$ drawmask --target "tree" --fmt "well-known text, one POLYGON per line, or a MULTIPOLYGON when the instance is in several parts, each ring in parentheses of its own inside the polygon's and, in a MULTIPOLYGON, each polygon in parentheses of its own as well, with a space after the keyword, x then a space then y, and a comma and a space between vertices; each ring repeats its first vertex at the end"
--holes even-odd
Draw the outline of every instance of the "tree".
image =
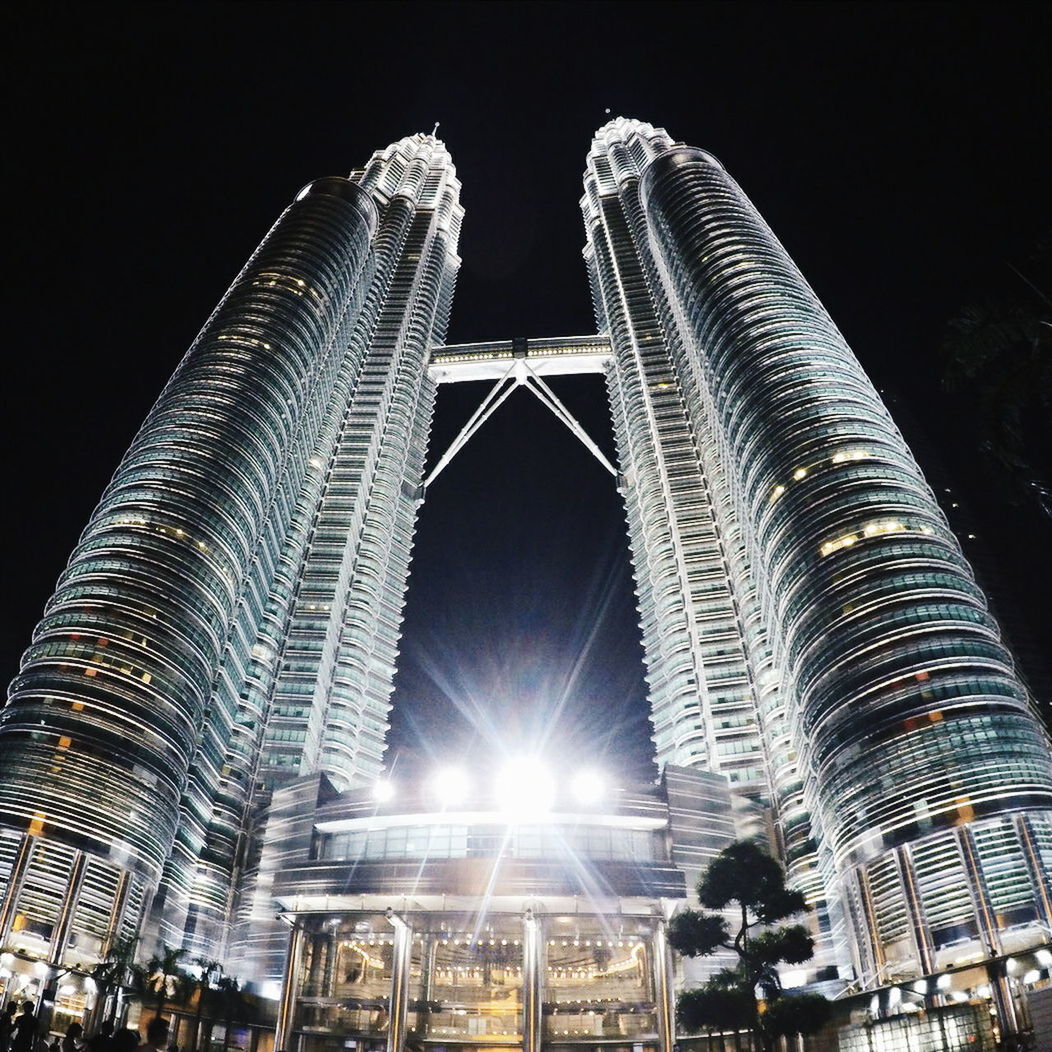
MULTIPOLYGON (((96 1006, 93 1015, 96 1021, 105 1009, 105 1020, 111 1023, 115 1022, 118 1009, 118 991, 133 988, 136 984, 135 956, 137 939, 133 937, 114 940, 103 957, 91 970, 89 974, 96 986, 97 991, 96 1006)), ((89 1029, 95 1030, 94 1023, 89 1029)))
POLYGON ((948 323, 942 340, 943 382, 957 396, 968 417, 970 433, 993 469, 992 478, 999 480, 1015 503, 1035 505, 1045 517, 1052 518, 1052 298, 1052 235, 1038 243, 1030 259, 1019 268, 1009 264, 1005 273, 1011 277, 983 301, 964 308, 948 323))
POLYGON ((818 995, 788 995, 783 992, 777 970, 778 963, 799 964, 813 957, 814 942, 806 927, 798 924, 773 928, 775 924, 808 909, 802 893, 786 888, 784 874, 778 863, 749 840, 732 844, 718 855, 700 879, 697 888, 699 903, 708 910, 733 912, 736 920, 734 934, 725 915, 687 909, 672 917, 669 927, 669 943, 679 954, 690 957, 707 956, 725 948, 738 956, 735 967, 722 969, 700 988, 681 993, 677 1005, 677 1021, 686 1031, 750 1029, 768 1051, 777 1036, 813 1032, 825 1024, 831 1011, 827 1001, 818 995))
MULTIPOLYGON (((223 968, 220 962, 199 957, 194 959, 194 963, 199 970, 199 975, 194 982, 197 995, 197 1002, 193 1033, 189 1045, 191 1052, 195 1052, 199 1045, 202 1031, 202 1020, 207 1003, 212 999, 215 991, 212 980, 222 976, 223 968)), ((206 1049, 209 1043, 206 1039, 205 1044, 206 1049)))
POLYGON ((216 990, 219 1001, 220 1013, 224 1023, 224 1031, 223 1052, 227 1052, 231 1036, 232 1027, 235 1020, 244 1021, 252 1014, 252 1009, 241 988, 239 981, 235 977, 224 975, 219 978, 216 984, 216 990))
POLYGON ((161 952, 153 956, 148 963, 146 984, 156 1001, 156 1017, 162 1016, 165 1007, 169 1000, 184 1000, 189 991, 190 977, 181 963, 188 951, 184 948, 174 948, 162 942, 161 952))

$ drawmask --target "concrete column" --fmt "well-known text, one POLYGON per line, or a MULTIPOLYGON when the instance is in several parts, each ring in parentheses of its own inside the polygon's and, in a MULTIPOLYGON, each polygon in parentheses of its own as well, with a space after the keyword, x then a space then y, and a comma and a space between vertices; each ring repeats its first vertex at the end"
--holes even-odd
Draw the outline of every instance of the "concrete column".
POLYGON ((120 931, 127 903, 131 880, 128 870, 122 870, 118 879, 118 883, 114 896, 107 926, 107 932, 102 948, 102 955, 106 956, 120 937, 120 931))
POLYGON ((433 999, 434 977, 438 945, 434 932, 428 932, 425 937, 421 963, 421 990, 420 995, 421 1007, 417 1017, 417 1030, 422 1038, 428 1031, 430 1026, 430 1011, 429 1004, 433 999))
POLYGON ((77 851, 70 872, 69 881, 60 907, 49 950, 49 959, 57 967, 61 967, 64 953, 83 881, 86 864, 86 858, 83 852, 77 851))
POLYGON ((322 958, 320 974, 320 995, 331 999, 334 995, 335 977, 336 973, 337 941, 337 925, 333 924, 330 928, 322 949, 322 958))
POLYGON ((36 838, 28 834, 22 838, 17 855, 14 861, 4 897, 0 902, 0 945, 6 945, 11 925, 29 866, 36 838))
POLYGON ((412 928, 402 919, 389 910, 388 919, 394 928, 394 938, 388 1034, 387 1041, 387 1052, 402 1052, 405 1037, 408 1003, 410 963, 412 939, 412 928))
POLYGON ((999 930, 986 883, 982 873, 974 838, 969 827, 963 826, 957 830, 958 843, 964 863, 975 908, 980 937, 983 942, 986 953, 992 957, 999 956, 1003 951, 999 930))
POLYGON ((1002 1045, 1010 1048, 1015 1047, 1014 1041, 1019 1035, 1019 1020, 1006 969, 1006 960, 988 962, 986 968, 991 988, 993 1002, 1001 1038, 1002 1045))
POLYGON ((651 951, 652 959, 652 975, 655 1001, 657 1012, 657 1025, 660 1052, 672 1052, 675 1041, 675 1008, 673 998, 672 962, 667 939, 667 928, 664 918, 657 920, 653 934, 651 951))
POLYGON ((1016 815, 1015 820, 1016 830, 1031 877, 1036 905, 1046 927, 1052 930, 1052 882, 1038 854, 1029 818, 1025 815, 1016 815))
POLYGON ((886 960, 872 899, 872 894, 868 874, 863 866, 859 866, 850 874, 848 879, 854 878, 858 906, 864 925, 864 932, 856 930, 856 936, 860 936, 864 934, 865 938, 856 937, 854 952, 858 957, 859 973, 864 985, 868 985, 870 977, 877 986, 883 979, 886 964, 886 960), (864 950, 868 950, 868 962, 870 975, 868 975, 861 959, 864 950))
POLYGON ((907 911, 918 956, 919 970, 922 975, 930 975, 934 970, 934 954, 913 867, 911 854, 907 845, 902 845, 894 850, 894 856, 904 894, 907 911))
POLYGON ((540 1052, 542 1043, 542 993, 544 937, 543 927, 530 908, 525 911, 523 919, 523 978, 522 993, 523 1015, 523 1052, 540 1052))
POLYGON ((294 1025, 304 938, 304 931, 297 923, 290 932, 283 980, 275 1031, 275 1052, 293 1052, 290 1047, 294 1025))
MULTIPOLYGON (((957 835, 975 907, 980 935, 985 951, 990 958, 999 958, 1003 953, 1003 947, 988 889, 982 873, 974 837, 969 827, 965 826, 958 830, 957 835)), ((992 993, 992 999, 1003 1042, 1018 1035, 1019 1021, 1005 968, 1005 961, 992 959, 986 966, 992 993)))

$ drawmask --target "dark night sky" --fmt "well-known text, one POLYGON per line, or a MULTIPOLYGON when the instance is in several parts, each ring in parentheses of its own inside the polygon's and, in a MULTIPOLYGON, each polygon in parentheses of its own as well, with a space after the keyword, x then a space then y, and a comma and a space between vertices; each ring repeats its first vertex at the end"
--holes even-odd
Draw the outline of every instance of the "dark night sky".
MULTIPOLYGON (((1041 599, 1052 587, 1051 537, 1021 513, 986 502, 972 431, 938 387, 935 349, 943 322, 1001 278, 1006 261, 1021 260, 1049 222, 1050 15, 1039 6, 598 4, 372 5, 21 5, 8 11, 5 160, 9 278, 5 326, 7 481, 4 556, 3 674, 8 679, 79 532, 155 396, 222 292, 278 213, 305 181, 361 165, 376 147, 439 122, 461 178, 466 216, 450 341, 592 332, 578 209, 584 154, 607 112, 649 120, 719 156, 759 207, 817 290, 878 386, 893 383, 975 511, 1003 588, 999 602, 1027 613, 1039 641, 1052 642, 1041 599)), ((524 743, 546 733, 565 756, 590 755, 638 774, 648 762, 641 665, 621 509, 609 479, 559 425, 520 391, 437 483, 421 515, 396 700, 394 742, 404 755, 478 750, 500 736, 524 743)), ((573 380, 559 387, 588 428, 609 448, 609 422, 597 380, 573 380)), ((442 390, 431 451, 439 453, 483 392, 462 387, 442 390)))

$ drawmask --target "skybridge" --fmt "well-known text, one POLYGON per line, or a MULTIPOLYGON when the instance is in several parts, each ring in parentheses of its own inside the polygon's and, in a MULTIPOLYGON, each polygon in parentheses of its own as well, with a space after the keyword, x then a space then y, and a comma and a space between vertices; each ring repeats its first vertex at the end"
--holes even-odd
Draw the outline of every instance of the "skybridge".
POLYGON ((568 428, 611 475, 618 478, 618 471, 543 379, 549 376, 603 373, 611 360, 612 352, 608 336, 596 335, 534 339, 518 338, 513 340, 438 346, 431 351, 428 368, 430 378, 438 384, 473 381, 494 381, 494 385, 423 483, 423 493, 495 411, 519 387, 525 387, 568 428))
POLYGON ((570 375, 585 373, 602 373, 611 359, 612 352, 608 337, 600 335, 533 339, 521 339, 438 346, 432 349, 428 369, 431 379, 440 384, 478 380, 496 380, 504 378, 514 362, 520 362, 537 376, 570 375))

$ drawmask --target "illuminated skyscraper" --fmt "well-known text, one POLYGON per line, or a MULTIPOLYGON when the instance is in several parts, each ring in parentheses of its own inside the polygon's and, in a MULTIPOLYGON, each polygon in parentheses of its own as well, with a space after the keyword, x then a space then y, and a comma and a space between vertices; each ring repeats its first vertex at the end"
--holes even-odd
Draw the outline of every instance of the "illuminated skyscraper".
MULTIPOLYGON (((929 974, 973 953, 994 955, 1042 940, 1052 921, 1052 765, 1047 738, 952 532, 884 405, 820 302, 753 206, 717 160, 645 124, 618 119, 599 131, 589 155, 584 203, 589 259, 600 327, 610 332, 614 356, 610 378, 641 603, 660 761, 692 762, 679 751, 686 741, 713 770, 725 769, 719 733, 740 713, 764 742, 769 784, 790 873, 817 901, 828 898, 827 931, 869 987, 900 975, 929 974), (683 728, 662 741, 662 726, 683 728)), ((744 729, 732 740, 759 758, 756 740, 744 729)), ((762 788, 761 763, 738 777, 762 788)))
POLYGON ((0 720, 0 879, 7 887, 0 939, 57 965, 88 962, 116 937, 137 932, 147 914, 158 937, 210 955, 221 952, 233 885, 244 854, 245 817, 257 792, 307 771, 324 770, 338 786, 376 777, 381 764, 415 505, 433 399, 425 368, 428 350, 444 333, 458 261, 459 186, 445 147, 430 135, 398 141, 348 178, 324 178, 305 187, 272 228, 202 330, 140 430, 90 521, 36 631, 0 720))
MULTIPOLYGON (((442 347, 458 261, 459 185, 444 146, 432 136, 411 136, 375 155, 364 169, 304 187, 242 271, 166 387, 102 498, 40 622, 0 720, 0 943, 57 966, 91 964, 116 938, 140 931, 204 955, 223 954, 244 872, 253 866, 252 822, 273 790, 301 777, 358 794, 381 773, 402 603, 437 385, 488 378, 497 382, 450 456, 516 385, 525 385, 588 443, 543 379, 547 373, 603 372, 607 383, 626 505, 659 766, 715 774, 772 814, 779 848, 795 881, 818 907, 824 957, 869 987, 899 976, 928 974, 974 952, 997 956, 1052 929, 1052 755, 966 561, 887 411, 820 303, 746 197, 716 160, 643 123, 617 119, 599 131, 588 156, 583 203, 597 336, 442 347)), ((273 921, 269 892, 256 881, 246 899, 273 921)))

